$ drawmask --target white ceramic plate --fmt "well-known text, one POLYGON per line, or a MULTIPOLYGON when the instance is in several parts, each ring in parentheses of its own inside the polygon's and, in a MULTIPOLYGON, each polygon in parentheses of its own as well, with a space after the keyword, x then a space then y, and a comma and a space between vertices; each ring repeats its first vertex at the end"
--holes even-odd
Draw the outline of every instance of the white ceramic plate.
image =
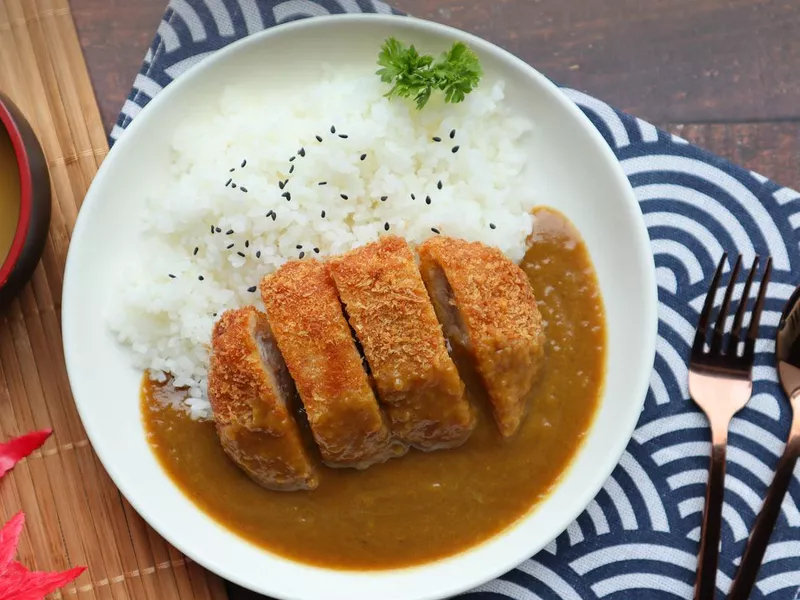
POLYGON ((640 209, 615 157, 587 118, 548 80, 526 64, 489 43, 456 30, 422 20, 362 15, 312 19, 277 27, 234 44, 201 63, 167 88, 140 114, 104 162, 81 208, 68 256, 63 295, 63 337, 70 382, 86 431, 105 468, 130 503, 161 535, 195 561, 226 578, 255 591, 280 599, 315 600, 414 600, 446 598, 471 588, 514 568, 559 535, 592 500, 617 463, 631 435, 643 403, 654 358, 657 319, 654 265, 640 209), (508 531, 458 556, 419 567, 383 572, 338 572, 291 562, 248 543, 206 516, 171 482, 148 447, 139 409, 140 372, 132 369, 124 350, 116 344, 102 319, 109 302, 114 302, 113 276, 138 251, 138 222, 146 195, 168 176, 170 139, 186 108, 201 109, 215 101, 226 84, 267 83, 275 92, 265 103, 280 101, 281 85, 301 85, 317 74, 320 61, 374 67, 377 49, 389 34, 414 43, 426 51, 440 51, 459 38, 477 51, 487 72, 507 80, 507 96, 539 125, 530 146, 534 166, 531 174, 544 202, 564 212, 583 234, 595 264, 607 310, 608 358, 604 397, 589 435, 569 470, 548 499, 508 531))

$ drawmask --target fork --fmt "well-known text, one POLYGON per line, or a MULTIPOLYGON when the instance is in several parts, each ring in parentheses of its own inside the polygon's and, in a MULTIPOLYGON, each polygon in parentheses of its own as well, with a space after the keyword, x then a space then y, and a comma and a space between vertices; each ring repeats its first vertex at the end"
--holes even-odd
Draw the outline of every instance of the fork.
POLYGON ((708 344, 707 337, 713 307, 722 273, 728 257, 726 252, 721 259, 711 283, 699 320, 689 362, 689 393, 694 402, 703 410, 710 424, 712 446, 694 594, 694 600, 712 600, 715 596, 725 475, 725 461, 729 426, 733 416, 745 406, 752 394, 752 370, 754 362, 756 340, 772 264, 771 258, 767 259, 764 274, 741 352, 743 322, 750 291, 760 260, 756 256, 745 285, 727 342, 723 349, 725 326, 734 289, 742 262, 742 256, 738 255, 708 344))

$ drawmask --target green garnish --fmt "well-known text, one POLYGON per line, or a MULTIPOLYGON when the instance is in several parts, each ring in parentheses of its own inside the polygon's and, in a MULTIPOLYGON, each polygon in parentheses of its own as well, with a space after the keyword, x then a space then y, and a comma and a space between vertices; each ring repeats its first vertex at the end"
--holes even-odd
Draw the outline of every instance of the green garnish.
POLYGON ((409 47, 391 36, 384 42, 377 62, 382 68, 376 72, 384 83, 394 84, 391 90, 386 94, 387 98, 398 97, 413 98, 420 111, 427 103, 435 89, 444 92, 446 103, 458 103, 463 101, 466 95, 478 86, 483 73, 478 57, 467 45, 461 42, 455 42, 450 50, 444 53, 437 59, 429 55, 420 55, 413 45, 409 47))

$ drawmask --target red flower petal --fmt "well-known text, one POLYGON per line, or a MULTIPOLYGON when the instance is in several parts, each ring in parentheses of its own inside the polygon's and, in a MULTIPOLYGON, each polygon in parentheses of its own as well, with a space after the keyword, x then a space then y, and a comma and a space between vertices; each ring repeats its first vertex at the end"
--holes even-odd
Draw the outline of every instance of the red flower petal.
POLYGON ((25 521, 25 517, 24 513, 20 511, 10 520, 3 527, 0 531, 0 577, 1 579, 16 553, 18 541, 25 521))
POLYGON ((40 431, 34 432, 15 438, 4 444, 0 444, 0 478, 2 477, 18 463, 21 459, 26 457, 35 450, 42 446, 46 440, 52 433, 52 428, 40 431))
POLYGON ((6 571, 0 579, 0 600, 43 600, 46 595, 74 580, 85 571, 86 567, 76 567, 66 571, 53 573, 28 571, 22 564, 15 561, 8 566, 6 571))

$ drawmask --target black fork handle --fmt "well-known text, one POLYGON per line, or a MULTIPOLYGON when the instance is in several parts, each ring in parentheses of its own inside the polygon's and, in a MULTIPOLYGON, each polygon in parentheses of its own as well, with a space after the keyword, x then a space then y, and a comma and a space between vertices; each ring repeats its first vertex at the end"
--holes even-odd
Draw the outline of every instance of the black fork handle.
POLYGON ((705 507, 702 527, 697 576, 694 593, 694 600, 711 600, 715 599, 719 548, 721 536, 722 512, 724 494, 725 464, 727 440, 712 443, 712 447, 708 481, 706 492, 705 507))
POLYGON ((758 515, 746 547, 739 570, 735 578, 728 596, 728 600, 748 600, 757 578, 772 533, 779 517, 783 499, 792 481, 793 473, 798 457, 798 451, 797 444, 789 443, 780 459, 773 479, 768 490, 764 503, 758 515))

